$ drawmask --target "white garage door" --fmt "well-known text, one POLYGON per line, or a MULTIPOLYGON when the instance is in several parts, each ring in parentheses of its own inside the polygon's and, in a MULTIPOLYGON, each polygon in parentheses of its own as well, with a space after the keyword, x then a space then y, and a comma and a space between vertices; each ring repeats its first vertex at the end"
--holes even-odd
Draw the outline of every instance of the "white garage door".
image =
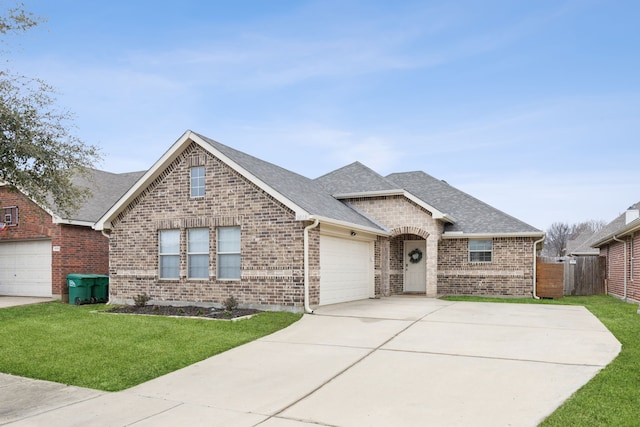
POLYGON ((324 305, 369 298, 373 293, 374 282, 373 249, 373 243, 321 235, 320 240, 320 304, 324 305))
POLYGON ((8 242, 0 243, 0 295, 25 296, 36 296, 51 297, 52 293, 51 288, 52 273, 51 266, 51 252, 52 248, 51 241, 27 241, 23 242, 8 242))

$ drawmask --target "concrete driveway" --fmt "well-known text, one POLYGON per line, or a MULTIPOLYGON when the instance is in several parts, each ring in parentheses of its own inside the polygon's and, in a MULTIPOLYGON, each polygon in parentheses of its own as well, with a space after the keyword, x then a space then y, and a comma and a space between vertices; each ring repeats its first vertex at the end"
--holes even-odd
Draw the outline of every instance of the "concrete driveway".
POLYGON ((54 301, 54 298, 38 297, 32 297, 12 296, 8 296, 0 295, 0 309, 9 307, 34 304, 54 301))
MULTIPOLYGON (((614 358, 620 350, 620 344, 598 320, 583 307, 452 302, 414 297, 391 297, 323 307, 286 329, 170 374, 118 393, 107 393, 59 385, 50 395, 59 397, 53 403, 39 395, 39 404, 27 405, 27 399, 14 398, 13 409, 0 406, 0 422, 13 426, 168 426, 179 425, 291 427, 314 426, 470 426, 535 426, 614 358)), ((18 396, 32 385, 42 387, 53 384, 21 379, 23 385, 16 385, 16 377, 0 376, 0 394, 18 396)))

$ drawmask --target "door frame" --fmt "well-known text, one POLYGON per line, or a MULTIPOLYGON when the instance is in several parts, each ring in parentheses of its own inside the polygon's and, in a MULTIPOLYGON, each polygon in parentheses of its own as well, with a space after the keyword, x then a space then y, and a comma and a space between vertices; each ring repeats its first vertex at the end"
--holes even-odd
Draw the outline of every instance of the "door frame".
POLYGON ((427 262, 426 240, 422 239, 420 240, 404 240, 403 243, 402 264, 403 268, 403 292, 406 293, 422 294, 422 293, 426 294, 427 288, 427 277, 426 270, 427 262), (423 253, 423 258, 419 261, 423 266, 424 270, 423 272, 424 282, 420 285, 420 289, 414 290, 416 289, 408 290, 407 287, 407 276, 409 262, 406 257, 408 256, 407 245, 409 243, 417 243, 417 247, 419 245, 423 253))

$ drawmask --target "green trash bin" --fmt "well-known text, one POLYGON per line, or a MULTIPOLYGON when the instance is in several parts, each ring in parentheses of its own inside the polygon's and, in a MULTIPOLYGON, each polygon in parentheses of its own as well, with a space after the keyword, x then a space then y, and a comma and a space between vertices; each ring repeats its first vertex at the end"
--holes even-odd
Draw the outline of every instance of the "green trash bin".
POLYGON ((92 281, 89 280, 85 274, 69 274, 67 277, 67 284, 69 291, 69 303, 77 305, 88 303, 91 301, 91 289, 92 281))
POLYGON ((108 302, 109 296, 108 286, 109 286, 109 275, 92 275, 93 282, 91 289, 91 302, 108 302))

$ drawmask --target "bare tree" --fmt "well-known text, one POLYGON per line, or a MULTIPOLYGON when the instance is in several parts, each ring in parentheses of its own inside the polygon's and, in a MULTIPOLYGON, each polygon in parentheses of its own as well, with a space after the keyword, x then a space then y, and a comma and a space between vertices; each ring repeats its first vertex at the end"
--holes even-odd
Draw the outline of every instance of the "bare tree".
MULTIPOLYGON (((98 148, 84 143, 70 132, 70 113, 56 109, 53 88, 42 81, 0 70, 0 182, 12 189, 19 189, 39 204, 68 215, 73 212, 88 194, 88 190, 77 188, 72 184, 71 179, 75 174, 84 174, 100 157, 98 148)), ((20 33, 38 25, 42 20, 23 10, 21 4, 15 8, 0 10, 0 42, 4 43, 2 36, 11 33, 20 33)))
POLYGON ((547 256, 562 256, 564 248, 566 247, 566 243, 571 233, 570 227, 567 223, 561 222, 554 222, 548 229, 546 233, 546 237, 543 252, 547 256))
POLYGON ((571 225, 563 222, 555 222, 547 229, 545 242, 543 252, 545 256, 557 257, 564 256, 568 241, 574 239, 582 233, 594 233, 603 228, 607 224, 602 220, 589 220, 583 222, 571 225))

